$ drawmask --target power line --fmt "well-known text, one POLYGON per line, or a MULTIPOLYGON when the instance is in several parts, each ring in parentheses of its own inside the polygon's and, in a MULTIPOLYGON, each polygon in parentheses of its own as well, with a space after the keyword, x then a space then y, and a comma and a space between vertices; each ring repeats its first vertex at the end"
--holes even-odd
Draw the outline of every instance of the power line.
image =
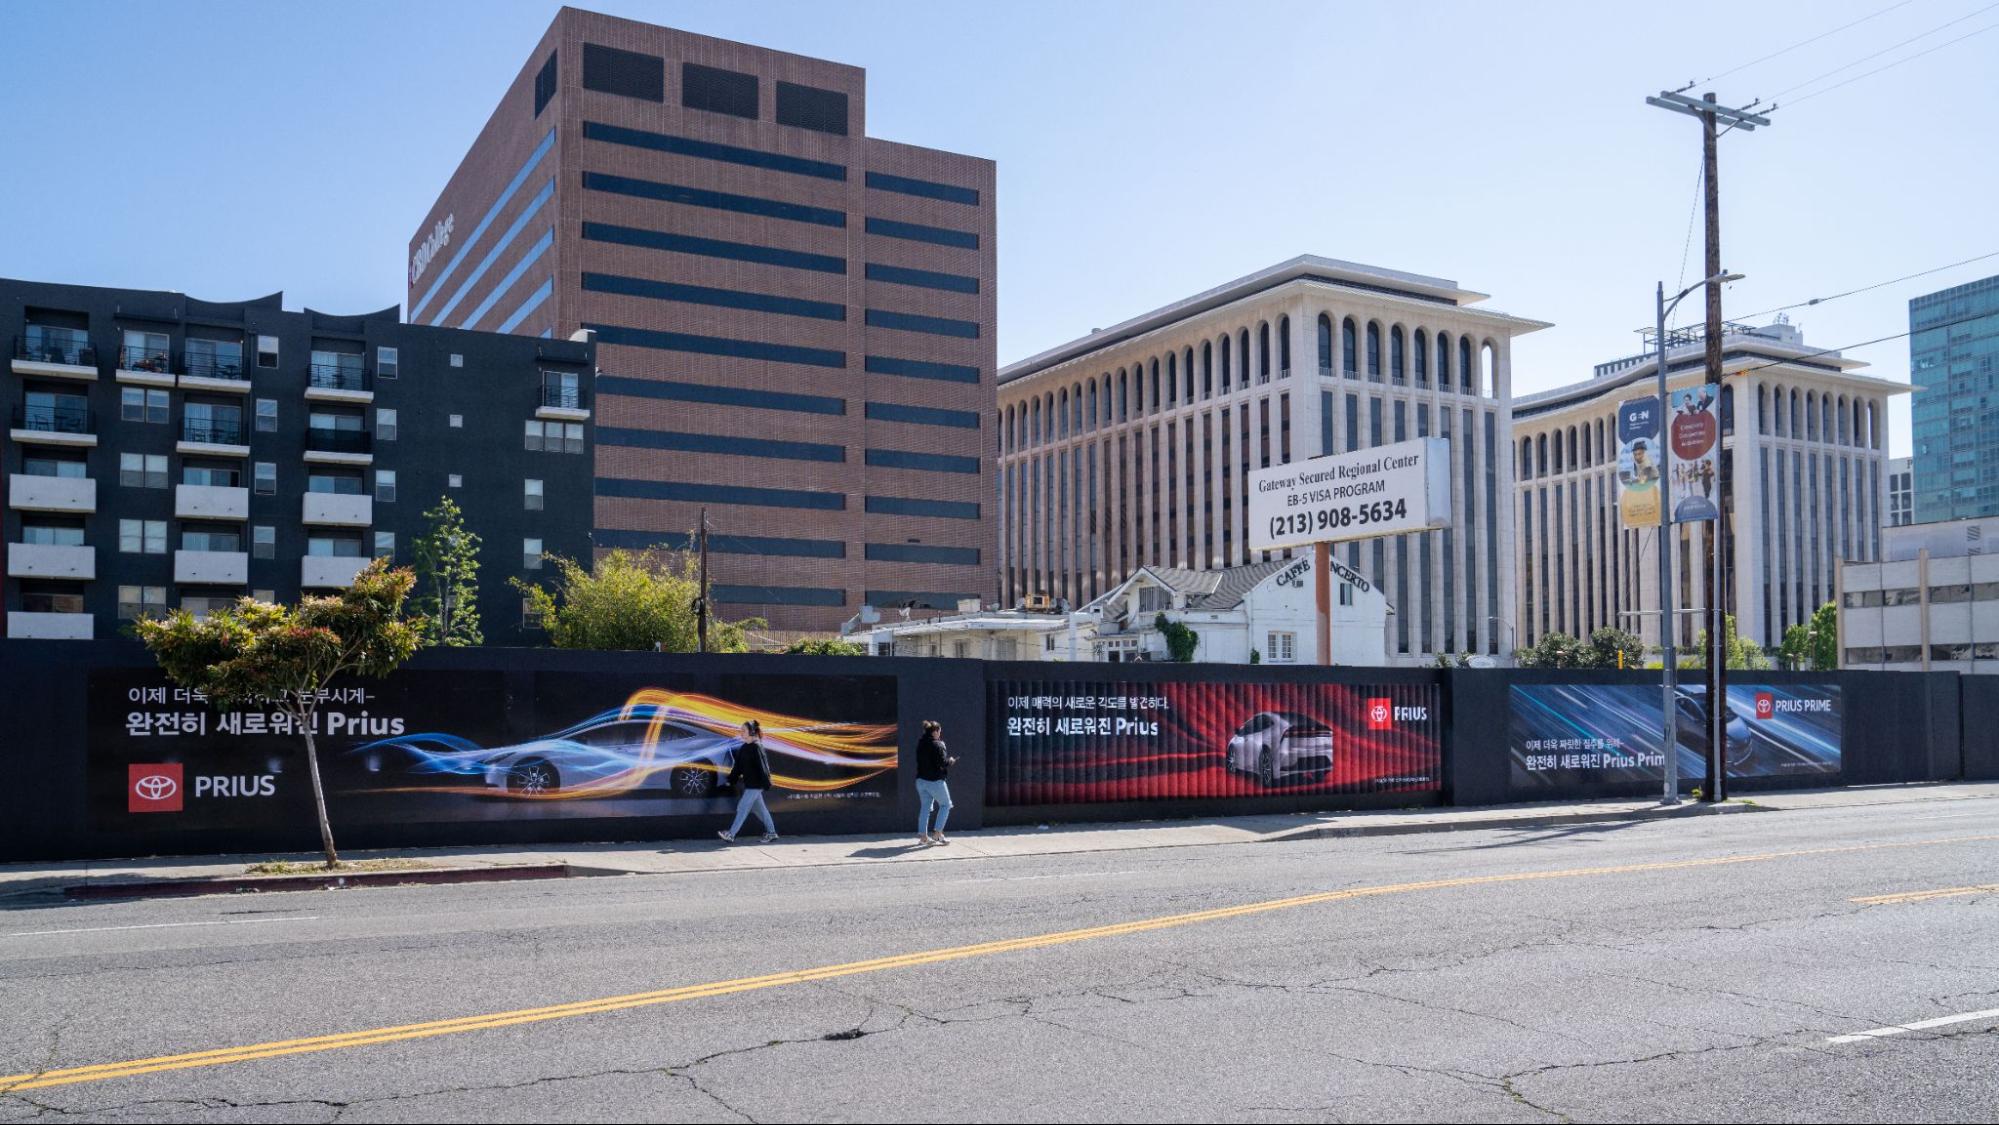
MULTIPOLYGON (((1867 340, 1819 350, 1734 370, 1728 373, 1734 375, 1745 374, 1770 367, 1783 365, 1911 336, 1918 329, 1911 329, 1902 332, 1867 340)), ((1947 328, 1990 318, 1999 314, 1988 312, 1934 325, 1926 325, 1920 330, 1925 331, 1947 328)))
POLYGON ((1747 314, 1741 314, 1741 319, 1746 320, 1794 309, 1818 305, 1845 297, 1877 289, 1927 276, 1999 256, 1999 250, 1926 270, 1832 294, 1747 314))
MULTIPOLYGON (((1812 78, 1779 91, 1774 97, 1778 97, 1815 84, 1820 81, 1913 43, 1999 7, 1999 2, 1994 2, 1957 18, 1929 29, 1919 34, 1878 50, 1822 73, 1812 78)), ((1958 41, 1954 39, 1929 50, 1934 50, 1958 41)), ((1826 91, 1819 91, 1799 99, 1801 101, 1826 91)), ((1909 59, 1920 57, 1928 51, 1909 56, 1909 59)), ((1965 35, 1959 39, 1970 37, 1965 35)), ((1859 75, 1856 79, 1867 75, 1859 75)), ((1838 88, 1834 86, 1827 89, 1838 88)))
POLYGON ((1905 6, 1914 0, 1902 0, 1853 21, 1737 66, 1708 78, 1703 82, 1712 82, 1816 42, 1905 6))
POLYGON ((1948 41, 1913 55, 1897 60, 1830 86, 1803 96, 1790 103, 1794 105, 1868 77, 1896 67, 1980 34, 1999 28, 1999 24, 1992 24, 1948 41))

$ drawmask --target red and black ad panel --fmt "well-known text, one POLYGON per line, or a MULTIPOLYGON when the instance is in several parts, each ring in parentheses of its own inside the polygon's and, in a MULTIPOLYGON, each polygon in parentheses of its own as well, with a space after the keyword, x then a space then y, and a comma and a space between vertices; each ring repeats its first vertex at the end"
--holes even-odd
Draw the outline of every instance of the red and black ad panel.
POLYGON ((1433 684, 1235 683, 1001 680, 991 684, 987 805, 998 807, 1391 792, 1437 793, 1442 785, 1440 688, 1433 684))

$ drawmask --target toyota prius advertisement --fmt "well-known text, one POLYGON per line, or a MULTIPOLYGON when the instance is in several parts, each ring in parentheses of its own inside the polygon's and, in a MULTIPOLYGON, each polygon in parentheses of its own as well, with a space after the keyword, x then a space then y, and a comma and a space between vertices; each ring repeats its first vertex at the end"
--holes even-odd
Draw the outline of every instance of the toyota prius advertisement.
MULTIPOLYGON (((425 824, 566 819, 707 816, 731 808, 726 782, 745 720, 760 722, 774 782, 768 798, 776 813, 894 808, 898 749, 896 680, 889 676, 824 677, 711 674, 641 679, 573 673, 457 673, 406 671, 384 680, 356 680, 329 689, 315 716, 315 739, 334 824, 425 824)), ((92 802, 97 827, 124 831, 155 829, 280 828, 312 815, 302 733, 283 709, 255 705, 222 710, 153 672, 100 671, 90 679, 92 802)))
MULTIPOLYGON (((1511 787, 1516 791, 1567 793, 1640 782, 1664 783, 1663 687, 1637 684, 1535 684, 1510 687, 1511 787)), ((1836 781, 1841 769, 1843 710, 1839 685, 1730 683, 1725 716, 1725 762, 1730 778, 1757 779, 1800 777, 1836 781)), ((1705 685, 1681 685, 1675 694, 1677 767, 1681 778, 1696 782, 1706 776, 1709 742, 1705 685)))
POLYGON ((1437 685, 1413 684, 1373 686, 1317 683, 1157 683, 1012 680, 989 684, 994 729, 989 737, 988 805, 1029 806, 1132 801, 1386 792, 1433 793, 1441 791, 1441 701, 1437 685))

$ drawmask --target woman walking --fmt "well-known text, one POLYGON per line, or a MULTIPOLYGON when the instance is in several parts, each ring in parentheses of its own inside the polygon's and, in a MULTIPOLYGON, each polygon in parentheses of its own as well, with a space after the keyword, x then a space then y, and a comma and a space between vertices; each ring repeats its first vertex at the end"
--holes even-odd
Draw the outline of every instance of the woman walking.
POLYGON ((948 785, 949 768, 957 759, 949 753, 938 722, 925 720, 917 747, 918 845, 949 844, 943 832, 952 806, 948 785), (933 805, 936 811, 934 831, 929 828, 933 805))
POLYGON ((735 752, 728 782, 740 786, 740 795, 733 823, 729 829, 718 833, 723 842, 732 842, 751 812, 755 812, 766 829, 761 841, 766 844, 777 840, 778 836, 765 800, 765 793, 772 783, 768 758, 761 740, 761 728, 758 720, 752 719, 743 724, 744 741, 735 752))

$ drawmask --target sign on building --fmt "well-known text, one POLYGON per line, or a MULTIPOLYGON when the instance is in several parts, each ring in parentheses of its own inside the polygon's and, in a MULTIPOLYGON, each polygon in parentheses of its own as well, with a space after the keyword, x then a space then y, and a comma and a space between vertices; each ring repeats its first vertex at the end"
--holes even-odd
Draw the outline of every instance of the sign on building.
POLYGON ((1450 524, 1449 443, 1443 438, 1429 437, 1251 471, 1249 478, 1249 548, 1267 550, 1431 530, 1450 524))
POLYGON ((1671 408, 1667 432, 1673 455, 1671 496, 1674 522, 1714 521, 1720 516, 1716 498, 1719 482, 1720 425, 1718 419, 1719 387, 1713 383, 1672 392, 1668 396, 1671 408))

